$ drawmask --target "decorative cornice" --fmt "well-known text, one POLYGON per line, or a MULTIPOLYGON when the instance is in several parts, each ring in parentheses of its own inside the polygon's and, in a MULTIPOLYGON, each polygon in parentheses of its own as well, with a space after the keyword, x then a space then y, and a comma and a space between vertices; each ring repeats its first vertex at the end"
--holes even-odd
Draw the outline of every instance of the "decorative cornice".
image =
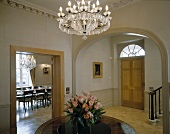
POLYGON ((116 2, 109 2, 108 4, 111 10, 112 9, 116 9, 124 7, 135 3, 140 1, 142 0, 120 0, 116 2))
POLYGON ((47 9, 31 3, 25 1, 17 0, 0 0, 0 3, 11 7, 26 11, 30 12, 34 14, 41 15, 52 19, 56 19, 57 17, 57 13, 55 13, 47 9))
MULTIPOLYGON (((22 10, 24 10, 30 12, 34 14, 41 15, 47 17, 51 19, 55 19, 58 18, 57 13, 54 12, 46 8, 44 8, 35 4, 31 3, 27 1, 21 0, 0 0, 0 3, 8 6, 22 10)), ((116 9, 124 7, 137 2, 142 1, 140 0, 119 0, 115 2, 111 1, 107 2, 105 2, 109 5, 110 9, 116 9)))

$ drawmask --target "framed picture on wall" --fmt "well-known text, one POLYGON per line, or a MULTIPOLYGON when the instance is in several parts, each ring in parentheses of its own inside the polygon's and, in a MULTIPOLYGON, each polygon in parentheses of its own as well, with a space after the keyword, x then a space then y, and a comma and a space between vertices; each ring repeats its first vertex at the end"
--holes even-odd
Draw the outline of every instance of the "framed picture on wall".
POLYGON ((49 70, 50 72, 49 67, 44 67, 43 70, 43 74, 49 74, 49 70))
POLYGON ((102 78, 103 76, 103 63, 101 62, 93 62, 93 78, 102 78))

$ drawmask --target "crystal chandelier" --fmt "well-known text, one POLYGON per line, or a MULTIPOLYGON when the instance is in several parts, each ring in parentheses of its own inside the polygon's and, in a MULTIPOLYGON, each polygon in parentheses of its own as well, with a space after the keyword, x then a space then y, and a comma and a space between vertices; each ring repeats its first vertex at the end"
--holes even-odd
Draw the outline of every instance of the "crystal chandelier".
POLYGON ((71 3, 69 0, 68 5, 67 9, 65 10, 69 13, 66 15, 61 11, 63 11, 61 6, 59 9, 58 18, 57 20, 59 21, 59 28, 62 29, 60 30, 69 34, 84 35, 83 38, 84 40, 88 38, 85 36, 90 35, 99 34, 109 29, 110 25, 110 19, 111 21, 112 17, 110 17, 111 12, 109 10, 108 12, 108 7, 106 4, 105 11, 102 15, 101 13, 102 9, 100 6, 99 0, 96 1, 96 5, 94 2, 92 5, 92 1, 94 0, 75 0, 77 4, 76 5, 74 4, 72 8, 71 3))
POLYGON ((26 69, 27 69, 27 71, 32 69, 36 67, 36 61, 33 56, 29 55, 27 55, 23 58, 22 59, 20 62, 20 66, 26 69))

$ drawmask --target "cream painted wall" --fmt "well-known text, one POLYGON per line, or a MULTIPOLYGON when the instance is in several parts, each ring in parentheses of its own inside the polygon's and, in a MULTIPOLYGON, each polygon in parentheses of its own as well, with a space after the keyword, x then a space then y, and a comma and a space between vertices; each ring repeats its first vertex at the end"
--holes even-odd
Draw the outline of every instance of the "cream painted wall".
POLYGON ((155 43, 151 40, 149 39, 145 39, 145 55, 146 53, 145 60, 145 90, 149 90, 149 87, 154 87, 154 89, 156 89, 161 86, 162 86, 162 74, 161 57, 159 49, 155 43))
POLYGON ((26 46, 31 47, 47 49, 54 50, 64 51, 64 59, 65 87, 69 87, 72 88, 72 37, 62 32, 58 29, 58 24, 56 20, 49 19, 45 17, 36 15, 31 13, 13 8, 6 6, 0 4, 0 74, 1 72, 0 79, 0 120, 1 118, 0 127, 0 133, 9 131, 10 125, 10 83, 9 85, 10 79, 10 45, 26 46))
POLYGON ((49 87, 50 86, 51 88, 52 84, 52 74, 51 65, 47 64, 48 65, 42 64, 38 64, 36 68, 36 70, 35 77, 36 75, 35 80, 35 85, 38 86, 43 86, 41 87, 48 86, 49 87), (43 72, 43 68, 45 67, 48 67, 49 69, 49 73, 48 74, 44 74, 43 72))
POLYGON ((38 86, 45 86, 49 87, 50 86, 51 88, 52 84, 52 70, 51 65, 52 63, 51 56, 43 55, 37 55, 35 56, 37 65, 36 67, 35 76, 35 85, 38 86), (48 67, 49 68, 49 72, 48 74, 44 74, 43 71, 43 69, 44 67, 48 67))
POLYGON ((95 43, 91 46, 85 49, 81 50, 81 52, 77 59, 76 68, 76 79, 77 83, 76 88, 76 92, 77 94, 81 94, 82 92, 82 90, 95 91, 95 90, 108 89, 112 88, 112 79, 108 78, 111 76, 112 76, 111 67, 111 59, 110 61, 111 53, 111 40, 110 38, 106 38, 104 39, 99 41, 95 43), (102 62, 103 64, 103 78, 93 78, 93 62, 102 62))
MULTIPOLYGON (((162 68, 161 57, 159 49, 155 43, 151 40, 146 38, 145 41, 145 55, 146 53, 145 60, 145 110, 148 110, 149 108, 149 98, 148 100, 149 96, 148 94, 149 90, 149 87, 153 87, 155 89, 160 88, 158 87, 162 86, 162 68)), ((161 93, 161 99, 162 97, 162 91, 161 93)), ((162 102, 161 105, 162 107, 162 102)))

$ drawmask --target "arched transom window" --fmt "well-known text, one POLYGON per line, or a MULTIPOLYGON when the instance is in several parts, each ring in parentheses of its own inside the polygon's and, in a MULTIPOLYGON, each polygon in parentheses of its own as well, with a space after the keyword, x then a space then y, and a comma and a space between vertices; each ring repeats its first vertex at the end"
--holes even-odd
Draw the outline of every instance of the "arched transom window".
POLYGON ((127 46, 121 51, 120 56, 121 57, 131 57, 140 56, 144 56, 145 54, 145 52, 143 48, 138 45, 134 44, 132 44, 127 46))

